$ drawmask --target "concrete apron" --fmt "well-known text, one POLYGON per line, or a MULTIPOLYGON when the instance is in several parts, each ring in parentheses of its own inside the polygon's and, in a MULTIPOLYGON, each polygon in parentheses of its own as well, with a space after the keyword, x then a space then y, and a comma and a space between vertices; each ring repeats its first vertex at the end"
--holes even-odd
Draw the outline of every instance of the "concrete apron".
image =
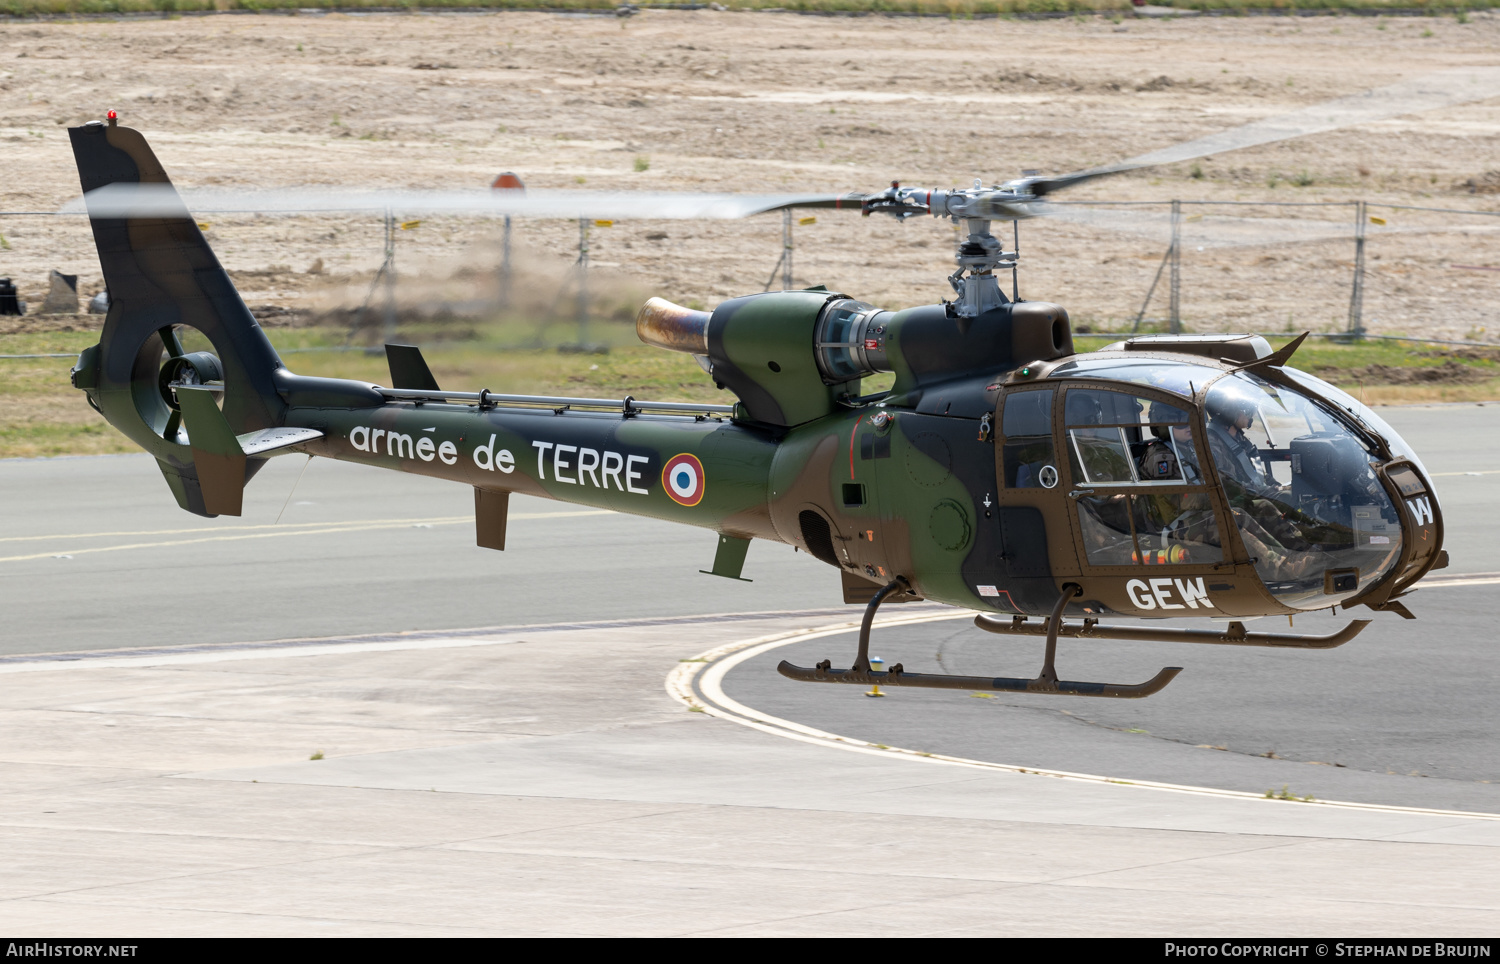
MULTIPOLYGON (((1453 937, 1492 934, 1500 902, 1500 820, 1435 812, 1268 801, 1243 795, 1130 785, 904 754, 766 716, 726 698, 716 684, 734 657, 793 634, 848 623, 848 610, 770 616, 697 618, 170 650, 61 661, 6 661, 0 672, 0 928, 37 935, 643 935, 844 934, 899 922, 902 934, 1197 936, 1366 934, 1453 937)), ((913 609, 891 620, 942 616, 913 609)))

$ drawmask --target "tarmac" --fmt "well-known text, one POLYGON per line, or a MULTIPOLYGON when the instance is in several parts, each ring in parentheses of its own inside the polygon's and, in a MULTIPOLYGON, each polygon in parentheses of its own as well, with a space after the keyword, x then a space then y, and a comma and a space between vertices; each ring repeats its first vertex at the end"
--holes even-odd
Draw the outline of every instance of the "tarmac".
MULTIPOLYGON (((462 517, 467 491, 428 489, 426 482, 316 463, 290 494, 295 460, 269 466, 243 521, 200 521, 177 512, 149 462, 133 457, 0 463, 0 494, 9 506, 0 551, 7 614, 0 649, 0 928, 35 936, 816 935, 1493 937, 1500 914, 1500 810, 1487 783, 1499 722, 1485 700, 1495 669, 1485 658, 1500 555, 1488 507, 1500 460, 1492 445, 1494 406, 1384 410, 1440 475, 1458 581, 1412 597, 1419 623, 1380 618, 1370 636, 1288 667, 1213 648, 1176 648, 1186 669, 1146 727, 1091 700, 1067 707, 924 693, 866 699, 858 688, 797 685, 773 674, 779 658, 848 657, 857 609, 835 605, 835 583, 814 560, 758 545, 745 584, 695 575, 711 556, 707 534, 621 517, 526 501, 505 555, 470 550, 465 524, 427 521, 462 517), (1381 762, 1421 757, 1434 772, 1416 777, 1381 762), (1256 750, 1286 733, 1302 739, 1271 759, 1256 750), (1283 783, 1310 801, 1265 797, 1283 783), (1338 700, 1310 697, 1345 680, 1338 700)), ((950 609, 892 606, 875 639, 962 672, 994 659, 1019 672, 1037 647, 994 643, 950 609)), ((1068 669, 1155 669, 1159 652, 1064 650, 1068 669)))

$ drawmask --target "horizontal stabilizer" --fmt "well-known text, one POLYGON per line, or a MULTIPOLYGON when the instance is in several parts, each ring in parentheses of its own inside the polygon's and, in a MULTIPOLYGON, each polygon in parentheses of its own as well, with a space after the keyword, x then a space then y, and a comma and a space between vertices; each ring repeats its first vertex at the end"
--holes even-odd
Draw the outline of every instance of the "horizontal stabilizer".
POLYGON ((206 386, 181 385, 176 387, 176 397, 180 406, 201 493, 203 507, 207 514, 237 516, 241 514, 248 456, 263 456, 271 452, 311 441, 324 435, 321 431, 307 428, 272 428, 236 435, 215 402, 213 388, 206 386))
POLYGON ((243 453, 248 456, 262 455, 285 448, 309 442, 324 436, 323 432, 315 429, 283 427, 261 430, 236 436, 237 441, 243 453))

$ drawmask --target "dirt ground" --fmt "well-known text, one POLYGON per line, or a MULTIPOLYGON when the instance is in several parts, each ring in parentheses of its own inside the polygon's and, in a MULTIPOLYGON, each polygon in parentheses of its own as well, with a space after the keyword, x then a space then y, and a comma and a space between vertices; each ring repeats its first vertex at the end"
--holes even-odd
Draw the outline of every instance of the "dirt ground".
MULTIPOLYGON (((824 17, 771 13, 645 11, 633 17, 498 13, 260 16, 0 24, 0 210, 51 211, 78 194, 65 128, 118 108, 125 123, 143 130, 177 183, 189 186, 483 187, 500 170, 518 171, 530 187, 774 192, 876 190, 890 181, 941 186, 1086 167, 1448 66, 1493 62, 1500 18, 1214 17, 1026 21, 824 17)), ((1067 199, 1347 202, 1353 200, 1495 211, 1500 99, 1237 152, 1084 186, 1067 199)), ((1365 322, 1372 331, 1487 339, 1493 312, 1500 254, 1488 219, 1372 209, 1389 223, 1372 229, 1365 322)), ((736 222, 624 222, 591 231, 592 293, 618 316, 649 293, 704 305, 764 287, 781 248, 779 216, 736 222)), ((1185 250, 1181 313, 1191 329, 1336 330, 1347 318, 1353 242, 1341 240, 1185 250)), ((374 217, 262 218, 216 217, 207 233, 251 304, 303 310, 359 305, 382 253, 381 221, 374 217)), ((824 284, 887 307, 931 302, 948 295, 952 228, 928 218, 902 223, 824 211, 796 231, 795 282, 824 284)), ((1035 220, 1021 227, 1021 295, 1064 303, 1078 324, 1114 328, 1135 318, 1167 245, 1164 231, 1148 236, 1035 220)), ((496 223, 443 217, 397 233, 403 301, 463 303, 495 297, 496 223)), ((80 218, 0 217, 0 270, 39 304, 49 268, 80 274, 85 297, 101 285, 85 222, 80 218)), ((574 222, 517 222, 518 298, 532 311, 552 309, 578 241, 574 222)), ((1352 208, 1190 208, 1208 215, 1319 217, 1352 226, 1352 208)), ((1165 315, 1165 276, 1146 316, 1165 315)))

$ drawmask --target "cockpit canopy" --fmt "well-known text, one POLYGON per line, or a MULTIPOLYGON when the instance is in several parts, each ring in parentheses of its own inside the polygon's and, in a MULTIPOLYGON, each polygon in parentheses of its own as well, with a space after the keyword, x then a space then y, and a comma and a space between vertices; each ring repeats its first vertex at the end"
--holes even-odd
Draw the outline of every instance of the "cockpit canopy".
POLYGON ((1282 606, 1303 610, 1321 609, 1360 596, 1391 573, 1403 556, 1403 520, 1400 507, 1376 471, 1390 453, 1419 465, 1404 442, 1366 407, 1324 382, 1285 368, 1280 376, 1168 358, 1110 352, 1075 358, 1051 368, 1038 382, 1008 390, 1001 422, 1003 477, 1007 488, 1063 488, 1073 505, 1075 533, 1088 567, 1213 566, 1248 557, 1267 590, 1282 606))

